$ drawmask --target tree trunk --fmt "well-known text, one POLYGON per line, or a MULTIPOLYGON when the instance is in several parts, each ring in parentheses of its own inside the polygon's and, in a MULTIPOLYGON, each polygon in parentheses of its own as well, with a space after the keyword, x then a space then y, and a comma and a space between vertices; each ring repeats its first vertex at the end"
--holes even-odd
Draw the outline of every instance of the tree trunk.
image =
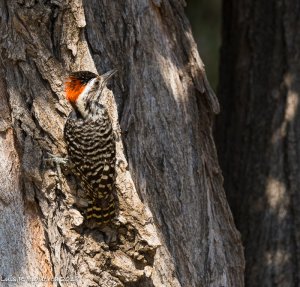
POLYGON ((207 82, 202 62, 199 58, 183 8, 183 1, 175 0, 96 1, 88 0, 83 3, 79 0, 55 1, 8 0, 0 2, 1 36, 1 116, 1 185, 0 202, 2 223, 0 229, 1 272, 3 282, 17 276, 18 286, 33 286, 29 280, 45 278, 45 282, 39 282, 40 286, 169 286, 242 286, 244 262, 239 235, 234 226, 224 193, 211 130, 213 114, 218 111, 218 103, 207 82), (75 204, 80 192, 72 175, 59 175, 59 169, 47 162, 48 152, 60 156, 66 155, 62 134, 64 122, 71 109, 64 100, 63 81, 69 71, 86 70, 102 73, 116 67, 119 72, 110 86, 114 93, 106 89, 104 99, 119 138, 117 144, 117 157, 124 162, 118 169, 117 183, 120 212, 118 219, 120 226, 116 231, 116 244, 111 245, 104 230, 84 228, 83 219, 75 204), (121 142, 124 141, 128 168, 121 142), (118 117, 123 133, 119 130, 118 117))
POLYGON ((299 142, 300 134, 299 123, 300 61, 300 36, 299 1, 277 0, 244 2, 232 0, 223 2, 223 41, 221 57, 220 82, 219 96, 223 110, 217 121, 216 130, 219 156, 225 180, 225 188, 238 228, 241 232, 245 247, 246 269, 246 286, 299 286, 300 266, 300 209, 299 142))

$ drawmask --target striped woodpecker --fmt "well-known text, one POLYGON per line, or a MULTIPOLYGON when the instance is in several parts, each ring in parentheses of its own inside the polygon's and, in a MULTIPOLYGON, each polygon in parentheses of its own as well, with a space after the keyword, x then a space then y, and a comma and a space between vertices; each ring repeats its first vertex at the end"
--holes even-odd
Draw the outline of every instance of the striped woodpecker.
POLYGON ((88 71, 82 71, 71 73, 65 83, 65 90, 66 98, 74 109, 69 115, 64 128, 64 136, 67 146, 68 158, 71 163, 72 169, 87 197, 89 203, 85 213, 85 219, 94 221, 98 225, 104 225, 110 222, 116 215, 116 211, 117 207, 114 189, 115 189, 116 167, 116 142, 111 120, 107 110, 100 102, 101 97, 107 81, 117 70, 112 70, 100 76, 88 71))

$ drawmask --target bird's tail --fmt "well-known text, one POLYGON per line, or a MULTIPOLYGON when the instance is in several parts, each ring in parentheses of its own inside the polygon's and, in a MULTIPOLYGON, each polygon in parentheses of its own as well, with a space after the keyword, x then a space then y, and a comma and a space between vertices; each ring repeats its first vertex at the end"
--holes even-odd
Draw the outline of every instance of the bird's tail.
POLYGON ((98 225, 105 225, 112 221, 115 217, 117 212, 117 206, 115 197, 111 192, 107 192, 102 198, 96 198, 91 201, 87 208, 86 213, 86 219, 94 221, 98 225))

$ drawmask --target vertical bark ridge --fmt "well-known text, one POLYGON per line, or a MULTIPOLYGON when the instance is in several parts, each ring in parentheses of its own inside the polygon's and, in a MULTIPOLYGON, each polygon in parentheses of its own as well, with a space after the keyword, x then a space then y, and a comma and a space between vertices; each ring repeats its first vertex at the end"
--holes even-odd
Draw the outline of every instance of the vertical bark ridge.
POLYGON ((299 9, 299 3, 288 1, 248 2, 228 1, 224 4, 223 23, 223 41, 221 59, 219 96, 223 112, 217 121, 216 132, 219 156, 225 179, 225 188, 238 227, 242 234, 245 247, 246 267, 246 286, 293 286, 298 284, 299 273, 297 269, 299 258, 299 244, 297 227, 299 219, 298 208, 299 197, 296 191, 299 180, 298 153, 297 143, 298 139, 299 61, 299 21, 297 17, 299 9))

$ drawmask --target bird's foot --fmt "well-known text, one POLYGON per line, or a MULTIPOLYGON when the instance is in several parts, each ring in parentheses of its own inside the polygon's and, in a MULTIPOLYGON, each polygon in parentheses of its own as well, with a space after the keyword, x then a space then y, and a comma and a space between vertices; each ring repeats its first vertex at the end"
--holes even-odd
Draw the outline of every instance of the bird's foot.
POLYGON ((54 155, 50 153, 48 153, 49 158, 45 160, 48 162, 55 163, 57 165, 62 165, 67 166, 69 164, 69 160, 68 157, 61 157, 54 155))
POLYGON ((55 165, 57 171, 58 181, 58 185, 57 185, 59 190, 62 190, 62 175, 61 166, 70 168, 70 162, 68 158, 66 157, 61 157, 54 155, 50 153, 48 153, 48 157, 45 161, 51 163, 55 165))

